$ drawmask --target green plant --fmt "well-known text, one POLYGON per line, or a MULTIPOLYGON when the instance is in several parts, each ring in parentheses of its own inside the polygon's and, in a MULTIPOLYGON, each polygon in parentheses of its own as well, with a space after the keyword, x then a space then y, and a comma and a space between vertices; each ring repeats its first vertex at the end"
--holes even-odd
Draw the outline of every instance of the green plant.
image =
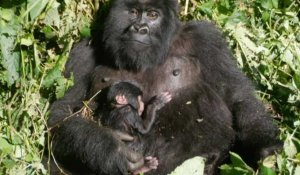
MULTIPOLYGON (((284 142, 284 150, 275 157, 269 157, 261 163, 260 173, 265 174, 299 174, 300 169, 299 162, 299 148, 300 143, 298 138, 300 137, 299 127, 300 117, 300 88, 299 84, 300 68, 300 24, 299 20, 300 4, 299 0, 295 1, 287 0, 283 1, 273 0, 261 0, 257 1, 251 0, 240 0, 236 1, 230 0, 213 0, 201 1, 185 0, 186 10, 182 12, 182 19, 208 19, 213 21, 224 31, 238 64, 250 79, 251 78, 257 87, 257 94, 265 103, 267 107, 277 120, 281 128, 281 137, 284 142), (274 160, 274 164, 266 163, 270 159, 274 160)), ((236 174, 234 166, 239 168, 239 169, 251 174, 258 173, 241 166, 237 166, 234 162, 230 165, 222 166, 222 172, 225 174, 236 174)))
POLYGON ((51 0, 27 0, 11 1, 7 0, 0 3, 0 46, 1 50, 0 55, 1 60, 0 73, 0 83, 1 87, 0 98, 1 105, 0 112, 0 174, 46 174, 47 172, 45 168, 41 163, 48 138, 46 121, 50 102, 61 97, 65 94, 64 93, 72 83, 72 79, 65 79, 62 75, 63 69, 73 43, 81 37, 88 37, 90 34, 90 24, 92 19, 92 15, 96 10, 91 1, 87 1, 79 0, 75 1, 63 0, 59 1, 51 0))

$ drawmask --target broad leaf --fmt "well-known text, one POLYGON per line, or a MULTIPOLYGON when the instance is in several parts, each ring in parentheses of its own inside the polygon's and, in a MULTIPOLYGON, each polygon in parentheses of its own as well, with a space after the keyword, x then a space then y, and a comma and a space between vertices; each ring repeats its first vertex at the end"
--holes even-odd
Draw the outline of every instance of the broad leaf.
POLYGON ((34 21, 37 16, 43 11, 47 4, 48 4, 49 0, 28 0, 27 11, 28 12, 29 10, 31 21, 34 21))
POLYGON ((203 175, 204 172, 205 160, 204 158, 198 156, 187 160, 184 162, 173 171, 170 175, 185 175, 183 174, 190 175, 203 175))
POLYGON ((19 72, 18 74, 19 68, 20 54, 16 49, 16 33, 15 31, 19 29, 19 25, 1 23, 1 20, 0 23, 0 51, 1 49, 0 57, 1 63, 5 70, 6 81, 9 86, 11 86, 19 77, 19 72))
POLYGON ((290 136, 288 135, 287 139, 284 141, 284 151, 286 155, 290 158, 293 158, 297 153, 297 149, 290 136))
POLYGON ((0 153, 3 154, 8 154, 12 152, 13 150, 13 146, 10 144, 8 142, 5 138, 0 137, 0 153))

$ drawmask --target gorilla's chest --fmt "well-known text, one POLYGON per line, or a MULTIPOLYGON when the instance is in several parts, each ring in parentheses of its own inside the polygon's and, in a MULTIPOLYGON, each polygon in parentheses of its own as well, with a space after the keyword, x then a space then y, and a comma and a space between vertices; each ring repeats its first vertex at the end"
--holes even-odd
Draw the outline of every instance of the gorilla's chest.
POLYGON ((142 90, 144 95, 144 100, 147 101, 154 96, 161 93, 166 91, 170 92, 174 96, 182 89, 187 87, 195 83, 199 80, 200 76, 200 69, 195 60, 184 58, 171 57, 166 60, 163 64, 157 65, 153 67, 140 72, 131 72, 124 70, 117 70, 103 66, 98 66, 95 70, 93 75, 92 86, 92 93, 94 94, 100 90, 109 86, 113 83, 119 81, 128 81, 136 83, 142 90))

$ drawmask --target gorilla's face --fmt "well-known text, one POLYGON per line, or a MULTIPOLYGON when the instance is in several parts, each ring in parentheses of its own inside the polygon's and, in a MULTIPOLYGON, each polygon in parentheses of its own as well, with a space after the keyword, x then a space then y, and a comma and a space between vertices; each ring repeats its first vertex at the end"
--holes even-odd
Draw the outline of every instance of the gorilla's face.
POLYGON ((125 30, 123 36, 120 37, 122 43, 133 49, 137 51, 148 50, 146 49, 151 49, 151 46, 154 45, 160 40, 161 36, 160 37, 161 31, 157 31, 161 28, 158 27, 161 26, 162 13, 161 10, 152 8, 150 9, 144 9, 136 7, 133 6, 132 8, 128 10, 127 18, 129 19, 129 25, 125 30))
POLYGON ((138 70, 147 68, 159 63, 163 60, 167 52, 172 35, 173 36, 178 24, 176 16, 177 8, 177 0, 166 0, 162 1, 152 0, 116 0, 113 4, 109 15, 106 21, 104 33, 104 40, 106 49, 110 52, 115 60, 116 66, 131 70, 138 70))

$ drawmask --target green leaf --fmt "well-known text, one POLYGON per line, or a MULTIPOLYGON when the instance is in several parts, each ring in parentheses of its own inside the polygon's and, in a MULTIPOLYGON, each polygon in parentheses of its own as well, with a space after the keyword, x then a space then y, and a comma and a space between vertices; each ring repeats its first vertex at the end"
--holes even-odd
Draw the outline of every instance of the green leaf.
MULTIPOLYGON (((232 33, 233 36, 236 40, 241 49, 242 54, 248 59, 246 60, 253 60, 251 59, 257 57, 257 53, 259 50, 259 49, 256 44, 251 38, 254 37, 254 34, 249 31, 246 26, 242 25, 241 23, 237 24, 227 23, 225 27, 233 32, 232 33)), ((259 64, 253 61, 250 61, 247 63, 251 65, 249 66, 258 67, 259 65, 259 64)))
POLYGON ((36 162, 40 160, 40 159, 39 155, 38 155, 33 152, 32 153, 28 153, 25 157, 25 160, 31 162, 29 161, 33 161, 36 162))
POLYGON ((298 164, 295 169, 295 173, 293 174, 298 175, 300 174, 300 166, 298 164))
POLYGON ((28 10, 30 14, 31 21, 34 21, 37 16, 39 16, 44 9, 48 3, 49 0, 28 0, 27 12, 28 10))
POLYGON ((67 85, 68 81, 67 83, 68 80, 63 77, 61 77, 57 79, 56 84, 57 82, 56 89, 56 93, 55 91, 56 97, 57 99, 62 98, 64 95, 66 90, 68 89, 67 85))
POLYGON ((204 158, 198 156, 193 158, 192 158, 185 161, 173 171, 170 175, 181 175, 185 174, 190 175, 203 175, 204 172, 205 160, 204 158))
POLYGON ((245 163, 239 155, 233 152, 230 152, 230 159, 232 163, 231 165, 223 165, 220 167, 222 175, 234 175, 241 174, 248 175, 252 175, 254 174, 254 170, 245 163))
POLYGON ((236 11, 234 11, 228 19, 226 23, 226 25, 235 25, 239 23, 247 23, 248 20, 247 17, 246 17, 244 12, 236 11))
POLYGON ((19 159, 23 158, 26 154, 25 147, 22 146, 24 145, 20 145, 13 147, 15 148, 14 157, 19 159))
POLYGON ((276 159, 277 158, 273 155, 271 156, 266 157, 266 158, 263 160, 262 165, 266 167, 271 168, 275 167, 276 159))
POLYGON ((274 8, 278 8, 278 0, 272 0, 272 4, 274 8))
MULTIPOLYGON (((46 88, 48 88, 52 86, 59 78, 63 77, 62 72, 64 68, 64 66, 68 58, 67 56, 59 56, 59 57, 56 62, 54 67, 49 71, 45 77, 43 82, 42 85, 46 88)), ((65 46, 67 49, 69 44, 66 46, 65 46)))
POLYGON ((49 71, 45 77, 42 85, 46 88, 48 88, 52 86, 56 81, 56 80, 62 76, 62 74, 59 68, 60 67, 55 66, 54 68, 49 71))
POLYGON ((296 73, 295 73, 293 77, 294 82, 297 88, 300 90, 300 72, 296 73))
POLYGON ((212 15, 213 3, 214 2, 211 1, 204 3, 200 6, 199 7, 200 10, 209 16, 211 16, 212 15))
POLYGON ((265 175, 276 175, 276 173, 273 169, 263 166, 261 167, 260 168, 260 174, 265 175))
POLYGON ((4 158, 3 163, 5 167, 5 168, 9 169, 13 168, 16 164, 17 163, 13 160, 9 159, 5 159, 4 158))
POLYGON ((233 166, 240 167, 246 167, 248 166, 242 159, 239 155, 233 152, 230 152, 230 159, 233 165, 233 166))
POLYGON ((83 26, 80 30, 80 35, 85 38, 87 38, 91 36, 91 31, 90 26, 87 25, 83 26))
POLYGON ((224 164, 226 165, 222 165, 220 168, 221 172, 219 173, 222 175, 254 175, 254 173, 246 169, 239 167, 233 167, 235 166, 224 164))
POLYGON ((20 41, 21 45, 30 46, 33 44, 33 40, 32 42, 31 38, 21 38, 21 43, 20 41))
POLYGON ((7 30, 12 30, 16 29, 11 26, 3 26, 0 29, 4 29, 2 30, 0 30, 0 51, 1 49, 0 57, 2 61, 1 62, 2 66, 6 69, 5 74, 7 84, 10 86, 19 78, 19 72, 18 74, 19 68, 20 54, 15 48, 15 44, 16 36, 7 34, 8 33, 2 33, 5 32, 7 30))
POLYGON ((277 166, 279 170, 279 172, 282 172, 286 165, 285 166, 286 162, 286 159, 282 156, 284 155, 278 154, 276 158, 277 166))
POLYGON ((15 145, 19 145, 23 143, 22 138, 17 134, 13 134, 12 137, 12 144, 15 145))
POLYGON ((289 135, 288 136, 287 138, 284 142, 284 151, 286 155, 290 158, 293 158, 297 153, 297 149, 295 145, 289 135))
POLYGON ((268 10, 271 10, 273 8, 273 4, 272 0, 261 0, 261 6, 268 10))
POLYGON ((60 4, 58 2, 54 2, 51 7, 47 12, 43 21, 46 25, 51 26, 56 26, 58 29, 60 26, 60 16, 58 10, 58 8, 60 4))
POLYGON ((292 52, 288 49, 283 53, 282 60, 288 64, 294 71, 295 69, 294 60, 294 56, 292 52))
POLYGON ((263 21, 267 22, 269 20, 270 16, 270 12, 266 11, 265 10, 262 14, 262 17, 263 21))
POLYGON ((2 18, 7 21, 13 20, 11 19, 15 16, 14 13, 15 13, 14 10, 10 9, 1 9, 0 12, 0 18, 2 18))
POLYGON ((220 4, 227 9, 230 9, 230 5, 229 0, 222 0, 220 1, 221 3, 220 4))
POLYGON ((46 25, 43 29, 43 31, 45 35, 46 38, 49 39, 53 39, 51 38, 55 37, 55 33, 50 26, 46 25))
POLYGON ((13 146, 7 142, 8 141, 4 138, 0 137, 0 153, 4 154, 8 154, 13 152, 13 146))

